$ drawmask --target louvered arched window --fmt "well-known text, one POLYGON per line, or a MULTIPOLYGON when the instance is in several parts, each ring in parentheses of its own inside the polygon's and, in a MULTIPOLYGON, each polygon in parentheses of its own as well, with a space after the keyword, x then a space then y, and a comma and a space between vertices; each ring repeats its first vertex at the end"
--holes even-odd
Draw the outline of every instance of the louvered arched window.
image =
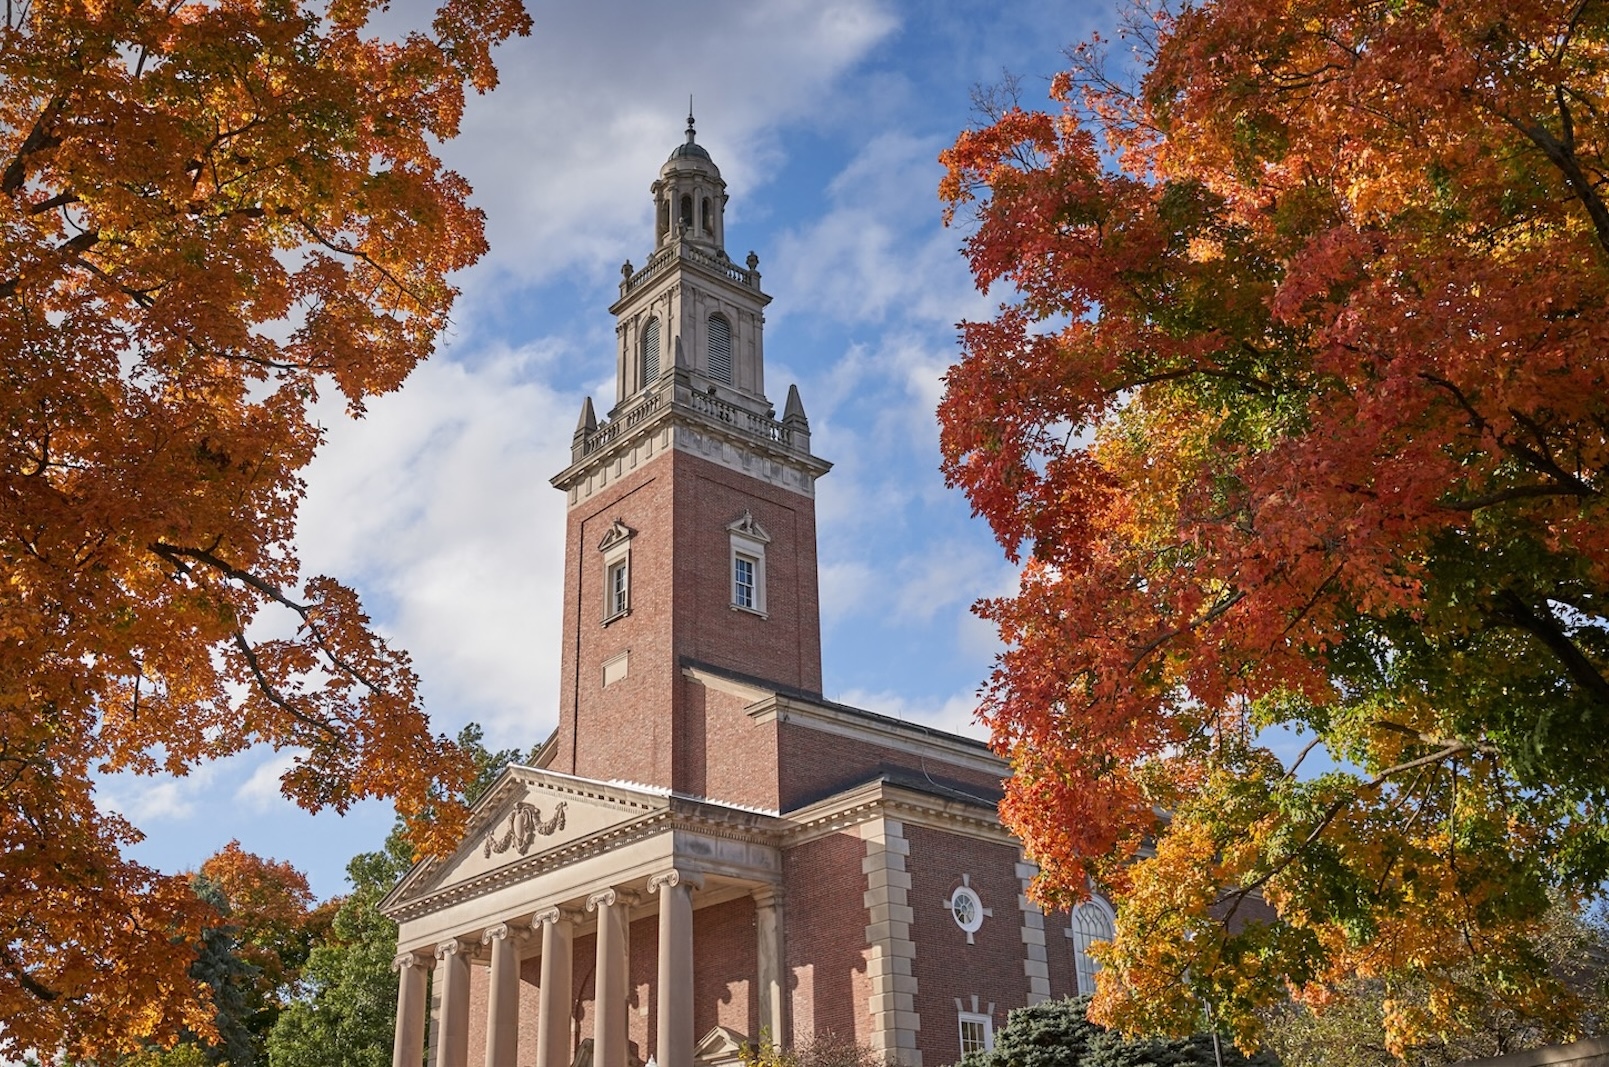
POLYGON ((710 317, 708 324, 708 373, 713 380, 726 384, 732 384, 732 358, 731 327, 729 321, 723 316, 717 314, 710 317))
POLYGON ((653 317, 648 320, 643 329, 642 342, 643 385, 647 386, 659 377, 660 332, 658 317, 653 317))

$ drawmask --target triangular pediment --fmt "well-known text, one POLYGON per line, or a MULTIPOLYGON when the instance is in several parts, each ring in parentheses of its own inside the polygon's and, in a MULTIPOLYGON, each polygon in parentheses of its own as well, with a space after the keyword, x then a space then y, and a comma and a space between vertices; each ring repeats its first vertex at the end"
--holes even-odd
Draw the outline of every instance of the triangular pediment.
POLYGON ((742 516, 727 525, 726 529, 731 532, 761 543, 767 543, 771 542, 771 537, 749 511, 745 511, 742 516))
POLYGON ((505 868, 521 862, 539 862, 546 853, 567 853, 591 839, 615 833, 624 826, 660 815, 668 807, 668 798, 660 793, 516 765, 507 768, 471 811, 462 843, 449 858, 420 862, 381 904, 387 910, 456 886, 495 877, 505 868))
POLYGON ((694 1050, 694 1058, 696 1062, 717 1067, 721 1065, 741 1062, 743 1048, 750 1043, 746 1036, 728 1027, 717 1025, 696 1044, 694 1050))
POLYGON ((598 547, 600 551, 605 551, 622 542, 629 540, 635 534, 635 530, 628 526, 617 517, 606 531, 601 539, 598 547))

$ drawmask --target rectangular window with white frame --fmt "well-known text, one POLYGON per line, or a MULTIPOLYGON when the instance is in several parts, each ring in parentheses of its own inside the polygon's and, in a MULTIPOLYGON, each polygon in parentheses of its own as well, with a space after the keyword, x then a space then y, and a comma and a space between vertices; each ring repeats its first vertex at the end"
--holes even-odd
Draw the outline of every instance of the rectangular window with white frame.
POLYGON ((752 610, 756 608, 756 579, 757 561, 752 557, 740 552, 734 554, 734 581, 733 604, 738 607, 752 610))
POLYGON ((730 606, 734 609, 767 617, 765 555, 771 537, 747 510, 742 517, 727 526, 729 537, 730 606))
POLYGON ((603 623, 607 623, 629 614, 631 606, 631 562, 630 543, 635 531, 617 519, 611 526, 598 547, 603 554, 604 588, 603 623))
POLYGON ((960 1050, 963 1057, 971 1053, 991 1050, 994 1045, 992 1020, 989 1015, 978 1013, 962 1011, 959 1015, 960 1050))

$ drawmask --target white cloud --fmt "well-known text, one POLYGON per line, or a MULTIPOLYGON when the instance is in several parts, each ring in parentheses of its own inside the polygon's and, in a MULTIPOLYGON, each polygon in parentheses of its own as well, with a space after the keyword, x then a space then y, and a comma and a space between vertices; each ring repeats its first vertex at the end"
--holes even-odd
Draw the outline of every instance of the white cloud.
POLYGON ((977 697, 972 691, 956 694, 937 702, 914 701, 895 692, 849 689, 834 697, 838 702, 909 722, 918 723, 935 729, 983 740, 987 740, 988 732, 976 719, 977 697))
POLYGON ((559 394, 540 380, 540 372, 559 353, 551 348, 491 349, 473 365, 443 358, 421 365, 402 390, 371 403, 366 418, 356 422, 337 415, 318 459, 309 467, 299 537, 306 572, 334 574, 362 586, 374 616, 386 619, 386 633, 412 654, 436 729, 450 732, 473 717, 483 723, 490 741, 529 745, 550 730, 555 717, 564 529, 564 500, 546 479, 569 464, 568 440, 580 398, 559 394))
POLYGON ((164 775, 148 776, 121 774, 102 780, 97 788, 97 806, 102 810, 122 815, 137 826, 162 821, 180 821, 189 819, 196 813, 197 805, 212 785, 219 763, 200 765, 183 778, 164 775))
POLYGON ((248 810, 262 815, 289 803, 281 793, 281 778, 294 762, 297 754, 293 749, 272 754, 255 768, 247 779, 236 788, 233 794, 234 801, 248 810))
POLYGON ((957 250, 959 235, 942 227, 936 189, 943 172, 936 159, 945 142, 939 138, 919 138, 903 132, 888 132, 869 140, 828 186, 829 211, 782 234, 775 257, 782 269, 775 286, 779 294, 775 318, 795 313, 859 324, 904 320, 949 334, 959 318, 987 311, 957 250))
POLYGON ((730 218, 738 220, 759 201, 754 193, 782 162, 775 131, 811 112, 836 90, 838 78, 898 25, 887 4, 875 0, 773 0, 763 5, 726 0, 689 0, 669 10, 610 0, 588 4, 548 4, 536 9, 533 35, 498 49, 502 85, 468 109, 461 136, 444 149, 444 159, 472 181, 476 201, 496 222, 493 246, 472 298, 485 299, 489 272, 523 283, 541 282, 576 268, 602 276, 615 268, 614 257, 648 229, 650 202, 647 187, 684 125, 686 95, 694 94, 700 134, 735 193, 730 218))

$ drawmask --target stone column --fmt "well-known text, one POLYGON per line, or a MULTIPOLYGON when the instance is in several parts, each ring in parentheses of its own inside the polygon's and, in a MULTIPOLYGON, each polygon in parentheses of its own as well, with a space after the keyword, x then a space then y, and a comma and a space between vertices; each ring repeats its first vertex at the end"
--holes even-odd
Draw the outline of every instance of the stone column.
POLYGON ((536 1067, 565 1067, 571 1062, 570 1035, 570 1019, 572 984, 573 912, 555 907, 535 914, 532 922, 542 924, 542 948, 539 996, 539 1030, 536 1067))
POLYGON ((516 1067, 520 981, 519 943, 524 931, 502 923, 485 930, 481 943, 491 945, 490 973, 486 1033, 486 1067, 516 1067))
POLYGON ((786 999, 783 909, 783 894, 781 888, 767 886, 751 892, 756 906, 758 1015, 762 1039, 767 1037, 777 1048, 791 1043, 785 1013, 786 999))
POLYGON ((423 1062, 424 1042, 427 961, 410 952, 397 955, 393 962, 393 970, 400 971, 393 1059, 393 1067, 421 1067, 423 1062))
POLYGON ((703 882, 695 876, 674 869, 652 876, 648 883, 649 892, 658 891, 661 899, 658 922, 658 1008, 656 1054, 658 1067, 693 1067, 694 1034, 693 1027, 693 998, 694 978, 692 889, 703 882))
POLYGON ((469 959, 464 947, 456 938, 440 943, 435 950, 438 963, 436 970, 440 999, 439 1016, 436 1022, 434 1067, 467 1067, 469 992, 469 959))
POLYGON ((597 914, 594 1012, 595 1016, 593 1059, 594 1067, 627 1067, 628 1040, 627 1019, 629 988, 629 963, 627 943, 629 903, 620 891, 611 888, 593 894, 587 898, 586 907, 597 914))

